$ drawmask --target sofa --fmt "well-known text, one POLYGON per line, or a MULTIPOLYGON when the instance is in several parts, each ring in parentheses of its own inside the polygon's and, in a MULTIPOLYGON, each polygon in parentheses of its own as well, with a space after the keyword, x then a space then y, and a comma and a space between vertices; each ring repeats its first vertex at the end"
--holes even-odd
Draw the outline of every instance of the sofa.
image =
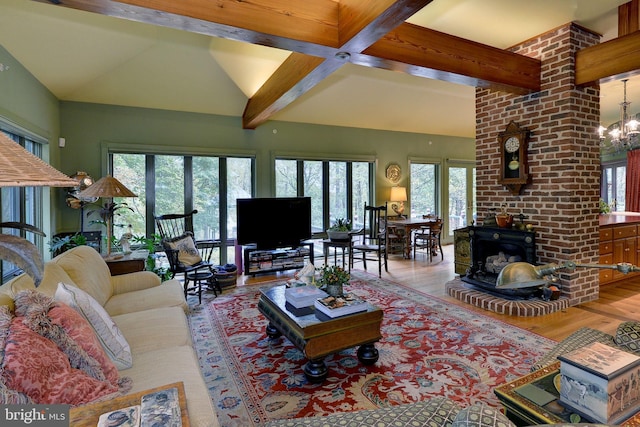
MULTIPOLYGON (((183 382, 189 419, 192 426, 215 427, 219 424, 192 345, 191 335, 186 314, 188 309, 181 284, 175 280, 161 282, 157 275, 147 271, 111 276, 108 266, 98 252, 88 246, 79 246, 59 255, 45 264, 43 280, 36 289, 31 278, 24 273, 0 287, 0 308, 4 312, 25 312, 24 295, 45 296, 47 301, 62 301, 77 309, 73 304, 82 305, 82 298, 98 304, 117 327, 119 339, 127 343, 130 353, 124 352, 123 359, 113 359, 123 387, 120 394, 134 393, 176 382, 183 382), (63 298, 71 298, 67 302, 63 298)), ((100 312, 99 307, 86 313, 82 307, 78 312, 87 316, 88 323, 94 328, 90 315, 100 312)), ((5 363, 8 354, 0 347, 0 362, 5 363)), ((95 329, 96 334, 100 340, 101 330, 95 329)), ((105 351, 111 357, 112 353, 105 351)))

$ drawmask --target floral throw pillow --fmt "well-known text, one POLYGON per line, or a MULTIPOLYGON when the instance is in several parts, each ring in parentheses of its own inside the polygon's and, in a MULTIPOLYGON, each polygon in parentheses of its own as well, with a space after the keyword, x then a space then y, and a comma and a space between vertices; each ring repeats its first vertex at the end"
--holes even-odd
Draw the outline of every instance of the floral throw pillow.
POLYGON ((133 362, 130 346, 117 326, 103 307, 93 298, 89 294, 74 286, 62 283, 59 283, 54 296, 55 300, 65 304, 77 311, 80 315, 86 319, 93 329, 97 338, 108 356, 119 370, 127 369, 131 367, 133 362))
POLYGON ((81 370, 72 368, 68 358, 54 342, 38 334, 27 325, 23 317, 19 316, 11 320, 4 349, 2 365, 2 379, 7 388, 26 395, 35 403, 42 404, 67 404, 75 406, 101 399, 114 397, 120 395, 118 388, 107 381, 101 381, 90 376, 81 370))

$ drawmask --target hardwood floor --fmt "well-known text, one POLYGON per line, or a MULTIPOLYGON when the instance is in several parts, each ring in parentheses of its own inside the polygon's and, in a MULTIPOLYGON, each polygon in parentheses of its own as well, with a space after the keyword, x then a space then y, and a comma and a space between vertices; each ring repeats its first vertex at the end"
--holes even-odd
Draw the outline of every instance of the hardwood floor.
MULTIPOLYGON (((426 255, 419 253, 415 259, 407 260, 398 255, 391 255, 389 261, 389 273, 383 272, 382 277, 405 285, 438 298, 470 309, 549 338, 559 341, 581 327, 589 327, 613 334, 621 322, 629 320, 640 321, 640 276, 632 277, 610 284, 602 286, 600 290, 600 299, 545 316, 529 317, 520 317, 498 314, 468 305, 446 295, 444 283, 455 278, 453 258, 453 245, 445 245, 444 250, 444 261, 438 255, 430 264, 426 255)), ((275 275, 262 275, 257 277, 239 276, 239 283, 251 284, 273 279, 275 275)), ((292 271, 276 276, 285 278, 292 276, 292 271)), ((369 265, 369 271, 376 273, 377 266, 369 265)), ((317 256, 316 265, 320 265, 323 260, 317 256)), ((360 263, 354 268, 363 268, 360 263)))

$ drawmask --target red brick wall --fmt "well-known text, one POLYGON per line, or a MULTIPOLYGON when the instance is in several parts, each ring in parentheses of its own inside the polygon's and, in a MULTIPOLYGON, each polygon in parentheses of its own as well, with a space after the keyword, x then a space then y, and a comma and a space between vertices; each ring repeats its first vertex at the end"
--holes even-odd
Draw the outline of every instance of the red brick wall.
MULTIPOLYGON (((490 211, 506 204, 509 213, 526 215, 526 222, 533 224, 536 231, 538 263, 572 261, 580 263, 598 263, 599 167, 599 142, 596 132, 600 119, 599 87, 582 88, 574 85, 574 54, 577 50, 598 43, 600 37, 575 24, 567 24, 513 48, 514 52, 542 59, 542 83, 540 92, 523 96, 485 89, 476 89, 476 142, 478 219, 482 220, 490 211), (518 196, 513 196, 507 188, 497 183, 500 167, 498 136, 512 120, 531 131, 528 153, 529 169, 531 184, 526 185, 518 196)), ((597 299, 599 291, 598 273, 597 269, 578 269, 560 274, 561 293, 570 298, 571 305, 597 299)))

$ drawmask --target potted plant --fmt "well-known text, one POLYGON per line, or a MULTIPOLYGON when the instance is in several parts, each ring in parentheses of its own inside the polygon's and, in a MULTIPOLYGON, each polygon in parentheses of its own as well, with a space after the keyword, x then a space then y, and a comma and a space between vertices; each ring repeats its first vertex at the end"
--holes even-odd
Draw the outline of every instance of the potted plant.
POLYGON ((329 266, 326 265, 318 269, 321 273, 318 282, 321 288, 330 295, 336 297, 343 296, 343 285, 349 282, 350 278, 350 273, 341 267, 335 265, 329 266))
POLYGON ((340 241, 349 240, 350 236, 349 235, 352 229, 351 221, 347 219, 343 218, 338 218, 328 230, 327 228, 327 234, 329 238, 334 241, 340 241))

